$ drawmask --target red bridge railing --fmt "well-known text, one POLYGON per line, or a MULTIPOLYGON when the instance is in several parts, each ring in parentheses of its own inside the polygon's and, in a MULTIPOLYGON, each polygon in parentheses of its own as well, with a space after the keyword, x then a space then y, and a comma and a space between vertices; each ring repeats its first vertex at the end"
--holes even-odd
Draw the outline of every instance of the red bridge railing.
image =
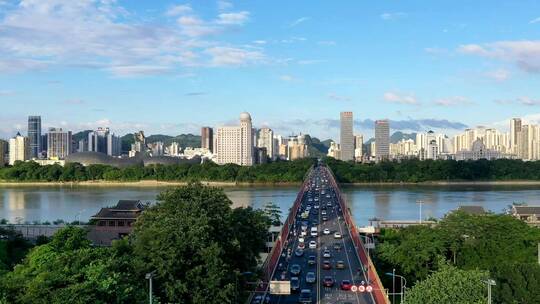
POLYGON ((381 282, 377 272, 373 264, 371 259, 366 252, 363 242, 360 237, 357 227, 354 222, 347 204, 336 181, 335 177, 331 169, 325 166, 326 169, 329 173, 330 178, 329 179, 331 184, 336 190, 336 194, 342 210, 345 221, 348 227, 349 233, 355 245, 356 250, 362 264, 367 266, 367 276, 371 282, 371 286, 373 287, 373 296, 377 304, 383 303, 388 304, 390 303, 385 290, 381 282))

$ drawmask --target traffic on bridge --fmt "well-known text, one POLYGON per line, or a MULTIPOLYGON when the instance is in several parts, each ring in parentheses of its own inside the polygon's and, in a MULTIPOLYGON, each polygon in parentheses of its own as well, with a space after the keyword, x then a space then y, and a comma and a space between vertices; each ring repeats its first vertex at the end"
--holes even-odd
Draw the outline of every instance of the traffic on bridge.
POLYGON ((352 304, 377 303, 389 303, 376 272, 365 252, 357 231, 350 217, 349 211, 345 205, 333 176, 329 169, 321 164, 309 171, 303 186, 283 228, 281 241, 277 243, 269 259, 275 258, 267 267, 269 281, 264 295, 257 295, 251 303, 319 303, 323 304, 346 303, 352 304))

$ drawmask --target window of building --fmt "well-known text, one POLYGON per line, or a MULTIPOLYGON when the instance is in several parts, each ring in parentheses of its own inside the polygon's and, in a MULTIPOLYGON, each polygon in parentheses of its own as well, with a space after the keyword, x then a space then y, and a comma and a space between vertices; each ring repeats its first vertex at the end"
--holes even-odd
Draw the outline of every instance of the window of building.
POLYGON ((116 226, 115 221, 109 221, 109 225, 107 226, 116 226))
POLYGON ((123 221, 118 221, 117 224, 119 226, 124 226, 125 222, 123 221))
POLYGON ((102 220, 98 221, 98 226, 106 226, 106 221, 102 220))

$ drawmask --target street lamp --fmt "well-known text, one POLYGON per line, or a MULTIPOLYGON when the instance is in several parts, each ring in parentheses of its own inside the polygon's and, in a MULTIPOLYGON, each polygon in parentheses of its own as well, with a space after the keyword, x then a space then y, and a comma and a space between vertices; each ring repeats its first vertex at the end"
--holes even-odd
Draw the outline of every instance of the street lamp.
MULTIPOLYGON (((395 269, 393 269, 393 272, 390 272, 384 274, 393 277, 393 288, 395 289, 395 277, 399 277, 400 278, 401 286, 400 291, 401 289, 400 295, 401 299, 400 303, 404 303, 403 302, 405 299, 406 280, 407 279, 403 276, 395 274, 395 269)), ((393 296, 395 296, 395 291, 394 289, 393 292, 393 296)))
POLYGON ((483 282, 486 283, 488 287, 488 304, 490 304, 492 303, 491 294, 491 288, 492 286, 496 286, 496 284, 495 280, 491 279, 487 279, 487 280, 483 282))
POLYGON ((153 300, 153 279, 155 276, 156 270, 155 270, 151 272, 146 274, 145 277, 148 281, 149 279, 149 303, 152 304, 153 300))

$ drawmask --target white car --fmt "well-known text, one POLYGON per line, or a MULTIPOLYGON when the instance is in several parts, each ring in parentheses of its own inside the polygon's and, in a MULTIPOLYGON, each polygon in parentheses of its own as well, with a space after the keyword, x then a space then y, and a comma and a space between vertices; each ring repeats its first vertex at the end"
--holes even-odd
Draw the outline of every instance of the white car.
POLYGON ((315 241, 310 241, 309 244, 309 248, 311 249, 315 249, 317 245, 315 241))
POLYGON ((298 239, 299 243, 304 243, 305 241, 304 237, 301 237, 298 239))
POLYGON ((327 215, 327 214, 326 210, 322 210, 321 214, 323 215, 327 215))
POLYGON ((325 258, 330 258, 331 256, 331 254, 329 250, 327 248, 325 251, 324 249, 323 256, 325 258))
POLYGON ((326 227, 323 231, 323 232, 325 235, 329 235, 331 233, 329 229, 327 228, 326 227))
POLYGON ((342 237, 341 233, 337 232, 334 233, 334 238, 337 239, 341 239, 342 237))

